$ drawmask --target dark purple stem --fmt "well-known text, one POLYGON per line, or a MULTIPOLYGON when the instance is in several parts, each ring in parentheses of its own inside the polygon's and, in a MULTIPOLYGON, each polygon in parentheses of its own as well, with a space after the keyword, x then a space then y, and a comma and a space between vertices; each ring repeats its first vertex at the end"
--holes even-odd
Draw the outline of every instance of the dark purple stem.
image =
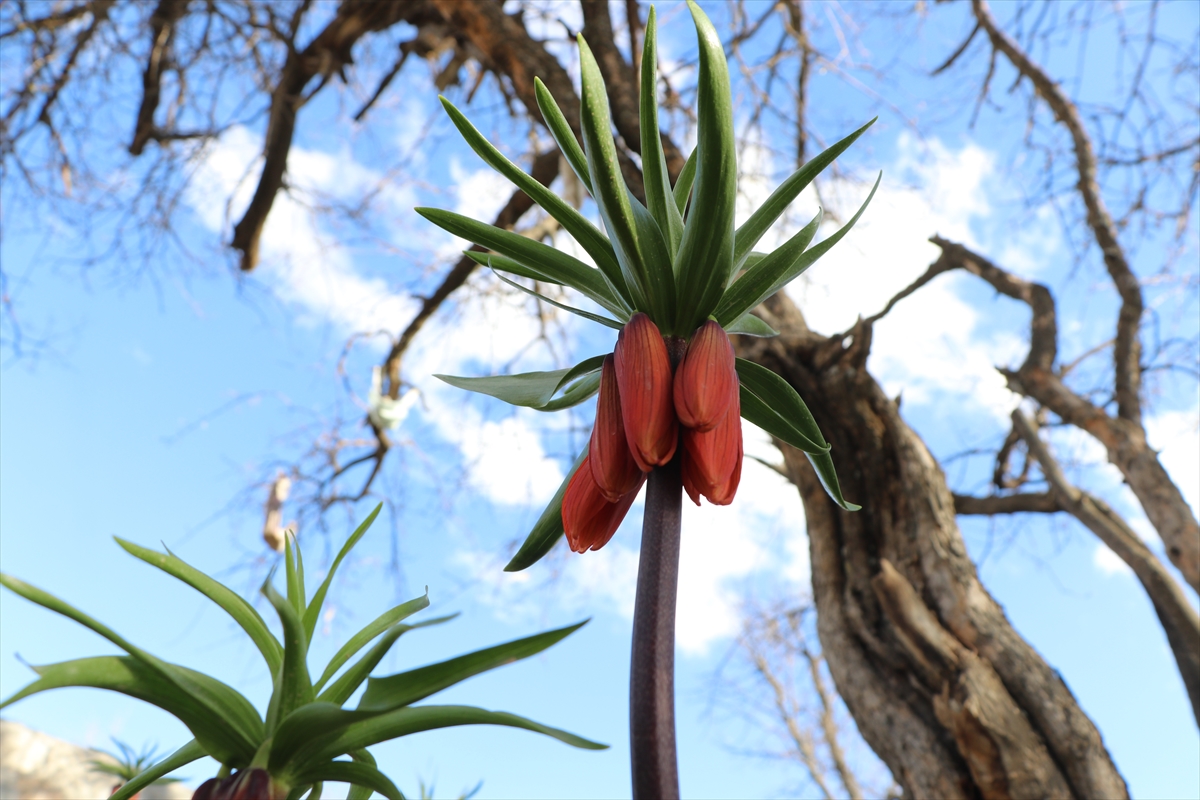
MULTIPOLYGON (((671 462, 652 471, 648 479, 634 614, 630 685, 631 766, 634 800, 676 800, 680 797, 674 719, 674 668, 675 616, 680 548, 682 497, 680 455, 678 451, 671 462)), ((682 356, 682 341, 667 339, 673 368, 682 356)))

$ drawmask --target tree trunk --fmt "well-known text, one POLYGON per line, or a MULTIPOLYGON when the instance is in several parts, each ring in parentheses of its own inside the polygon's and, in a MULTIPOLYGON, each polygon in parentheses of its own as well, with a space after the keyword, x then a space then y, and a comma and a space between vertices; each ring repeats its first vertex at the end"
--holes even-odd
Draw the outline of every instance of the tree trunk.
POLYGON ((1014 629, 979 580, 956 523, 953 499, 939 465, 865 368, 871 342, 871 326, 861 321, 846 339, 822 337, 808 330, 798 309, 784 296, 776 296, 759 311, 784 335, 774 339, 739 338, 738 353, 779 373, 801 393, 830 443, 845 497, 864 506, 856 513, 843 512, 828 499, 802 453, 781 444, 787 468, 804 501, 810 540, 813 590, 821 643, 836 685, 863 735, 911 798, 1128 797, 1128 791, 1097 731, 1059 676, 1014 629))

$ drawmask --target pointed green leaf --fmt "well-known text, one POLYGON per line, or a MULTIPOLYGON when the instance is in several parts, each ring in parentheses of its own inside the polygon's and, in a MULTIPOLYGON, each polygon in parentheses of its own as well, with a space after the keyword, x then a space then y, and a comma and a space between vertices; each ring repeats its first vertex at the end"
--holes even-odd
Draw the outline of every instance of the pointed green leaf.
POLYGON ((803 435, 791 421, 782 416, 743 384, 740 388, 741 416, 761 428, 768 433, 805 452, 826 452, 825 448, 803 435))
POLYGON ((804 251, 794 262, 772 261, 770 255, 745 273, 726 291, 714 316, 720 321, 732 321, 778 291, 789 282, 797 277, 835 245, 856 223, 871 201, 881 181, 881 172, 869 195, 853 217, 835 233, 820 243, 804 251))
POLYGON ((311 641, 318 620, 321 614, 324 601, 333 580, 336 571, 344 559, 363 537, 376 519, 382 508, 382 503, 379 503, 349 537, 340 550, 331 565, 327 574, 303 614, 303 626, 307 641, 311 641))
POLYGON ((564 478, 555 494, 535 524, 522 545, 503 570, 507 572, 521 571, 531 566, 549 552, 564 534, 562 518, 562 504, 568 484, 589 450, 585 446, 564 478))
POLYGON ((673 189, 674 200, 681 215, 685 214, 689 197, 692 190, 696 172, 696 162, 697 150, 693 149, 689 155, 673 189))
MULTIPOLYGON (((299 619, 304 617, 306 596, 303 584, 303 574, 299 559, 299 549, 292 534, 288 531, 285 535, 285 550, 284 555, 287 599, 299 619)), ((307 636, 305 640, 307 649, 307 636)))
POLYGON ((327 761, 302 770, 297 776, 297 782, 301 784, 321 782, 338 782, 364 786, 391 800, 405 800, 404 796, 389 778, 377 768, 366 764, 342 761, 327 761))
POLYGON ((534 408, 541 408, 551 399, 569 370, 563 369, 543 372, 535 372, 472 378, 434 374, 438 379, 458 388, 491 396, 513 405, 534 408))
POLYGON ((725 327, 726 332, 766 338, 777 336, 779 332, 775 330, 766 322, 751 313, 747 312, 725 327))
POLYGON ((616 330, 624 328, 622 322, 576 308, 554 300, 534 290, 530 289, 504 277, 497 270, 493 269, 493 273, 503 282, 539 299, 553 306, 585 318, 616 330))
POLYGON ((735 264, 741 266, 747 255, 762 236, 784 212, 791 203, 808 184, 873 124, 877 118, 873 118, 868 123, 828 148, 801 167, 780 185, 768 198, 736 231, 735 264))
POLYGON ((735 363, 744 398, 747 390, 763 402, 769 412, 779 417, 783 423, 793 430, 788 436, 774 433, 771 429, 760 424, 754 419, 750 420, 764 429, 804 451, 824 453, 829 451, 829 447, 809 409, 796 391, 785 379, 766 367, 746 359, 736 358, 735 363), (798 443, 789 440, 797 438, 798 443))
POLYGON ((507 272, 536 281, 558 285, 563 285, 561 281, 554 280, 536 270, 507 257, 488 251, 465 250, 463 254, 483 267, 507 272))
POLYGON ((524 236, 446 210, 417 207, 416 212, 448 232, 527 265, 561 283, 573 287, 614 314, 624 313, 623 304, 613 293, 603 274, 599 270, 547 245, 524 236))
MULTIPOLYGON (((756 297, 768 297, 782 276, 788 275, 789 271, 801 258, 817 232, 823 218, 823 212, 820 208, 812 220, 777 249, 761 257, 751 264, 749 258, 745 270, 725 292, 713 316, 720 320, 733 313, 733 309, 756 297)), ((743 315, 759 303, 756 303, 742 310, 743 315)))
MULTIPOLYGON (((205 751, 224 763, 249 764, 258 745, 258 739, 244 736, 233 723, 212 712, 204 702, 181 689, 173 682, 131 656, 103 656, 79 659, 34 667, 39 678, 0 704, 1 708, 38 693, 58 688, 83 687, 113 691, 133 697, 165 710, 180 720, 200 743, 205 751)), ((215 680, 196 672, 177 666, 178 671, 189 673, 198 682, 215 680)))
POLYGON ((308 644, 302 620, 290 602, 274 589, 271 580, 273 576, 268 576, 260 591, 269 600, 279 616, 283 630, 284 659, 281 671, 277 677, 267 712, 266 728, 269 736, 274 731, 280 720, 302 705, 313 702, 315 697, 306 662, 308 644))
POLYGON ((666 239, 668 256, 673 260, 682 237, 683 225, 681 213, 673 198, 658 123, 656 35, 656 10, 651 6, 643 37, 644 43, 641 65, 640 116, 641 156, 647 207, 666 239))
POLYGON ((681 315, 676 330, 687 336, 713 312, 733 272, 734 238, 734 218, 737 189, 737 170, 732 107, 728 70, 722 44, 714 27, 697 5, 688 0, 699 42, 699 73, 697 87, 697 154, 694 196, 677 258, 680 270, 678 300, 681 315))
POLYGON ((540 78, 535 77, 534 81, 536 101, 549 130, 563 154, 581 182, 590 194, 594 194, 586 156, 575 135, 557 103, 540 78))
POLYGON ((123 785, 112 794, 109 800, 131 800, 138 792, 174 771, 207 755, 207 753, 197 740, 193 739, 170 755, 137 775, 123 785))
POLYGON ((428 606, 428 587, 426 587, 426 594, 397 606, 385 612, 350 638, 337 652, 330 661, 314 687, 314 691, 319 691, 354 655, 371 641, 389 628, 428 606))
MULTIPOLYGON (((262 734, 262 722, 252 704, 235 690, 221 682, 191 670, 166 662, 131 644, 106 626, 70 605, 31 585, 5 574, 0 574, 0 584, 28 600, 75 621, 102 636, 183 692, 189 694, 200 704, 215 726, 230 740, 255 746, 262 734)), ((207 741, 197 733, 197 738, 207 741)))
POLYGON ((400 635, 410 630, 440 624, 455 618, 457 613, 411 625, 397 624, 387 631, 376 645, 317 697, 317 702, 329 702, 340 706, 349 699, 387 653, 400 635))
POLYGON ((523 638, 434 664, 381 678, 369 678, 367 687, 357 707, 361 711, 388 711, 412 704, 482 672, 537 654, 560 641, 584 625, 586 621, 574 625, 523 638))
POLYGON ((490 166, 512 182, 562 225, 563 229, 567 231, 591 257, 605 277, 609 279, 615 295, 621 295, 625 288, 612 245, 602 232, 560 197, 510 161, 493 146, 449 101, 442 97, 442 103, 455 125, 472 149, 490 166))
POLYGON ((163 554, 129 542, 118 537, 114 537, 119 546, 134 556, 182 581, 203 594, 228 613, 249 636, 261 653, 272 675, 276 673, 282 661, 282 648, 256 610, 242 597, 227 587, 191 566, 170 552, 163 554))
POLYGON ((848 511, 857 511, 861 509, 860 505, 847 501, 843 496, 832 459, 829 453, 806 453, 806 456, 814 468, 821 482, 827 493, 839 506, 848 511))
POLYGON ((575 406, 585 401, 598 392, 601 377, 598 370, 586 375, 570 385, 558 396, 536 410, 544 412, 552 412, 575 406))
POLYGON ((604 82, 595 59, 581 35, 579 41, 582 82, 582 134, 592 180, 593 193, 636 310, 648 312, 661 328, 671 330, 675 297, 674 280, 661 231, 650 215, 630 194, 620 170, 612 134, 610 109, 604 82))
MULTIPOLYGON (((351 785, 347 795, 347 800, 370 800, 372 793, 371 788, 365 786, 351 785)), ((367 749, 363 749, 348 753, 354 761, 372 766, 377 766, 376 761, 367 749)))

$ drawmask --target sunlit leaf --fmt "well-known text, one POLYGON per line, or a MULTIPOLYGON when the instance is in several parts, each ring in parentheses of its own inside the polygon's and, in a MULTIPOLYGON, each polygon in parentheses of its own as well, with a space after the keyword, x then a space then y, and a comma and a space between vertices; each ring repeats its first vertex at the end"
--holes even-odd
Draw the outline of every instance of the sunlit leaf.
POLYGON ((466 250, 463 254, 483 267, 506 272, 532 280, 557 285, 563 285, 561 281, 552 279, 539 271, 505 256, 486 251, 466 250))
POLYGON ((367 764, 343 761, 326 761, 300 771, 297 775, 298 783, 336 782, 352 784, 366 787, 378 793, 389 800, 405 800, 404 796, 389 778, 375 767, 367 764))
POLYGON ((726 332, 767 338, 777 336, 779 333, 763 320, 749 312, 747 312, 725 327, 726 332))
POLYGON ((308 640, 301 619, 290 602, 274 589, 271 580, 273 576, 268 576, 260 591, 269 600, 279 616, 283 630, 284 656, 283 665, 275 683, 267 714, 266 727, 268 734, 273 733, 279 721, 300 706, 314 701, 315 697, 306 662, 308 640))
POLYGON ((539 241, 446 210, 416 207, 415 211, 436 225, 453 234, 530 266, 560 283, 571 286, 614 314, 626 313, 623 302, 616 298, 605 277, 599 270, 539 241))
POLYGON ((805 187, 878 119, 874 118, 865 125, 823 151, 805 164, 777 187, 767 199, 736 231, 735 266, 740 267, 761 237, 782 214, 805 187))
POLYGON ((814 468, 821 482, 827 493, 839 506, 848 511, 858 511, 863 507, 845 500, 838 480, 833 461, 829 453, 805 453, 806 456, 814 468))
POLYGON ((503 282, 521 291, 537 298, 553 306, 585 318, 597 323, 619 331, 623 326, 622 322, 599 315, 556 301, 534 290, 506 278, 497 271, 493 270, 494 274, 503 282))
POLYGON ((673 198, 658 124, 656 30, 656 11, 651 5, 643 37, 644 43, 641 65, 640 122, 642 168, 647 207, 665 238, 669 258, 677 253, 683 229, 682 215, 673 198))
POLYGON ((586 156, 575 135, 557 103, 540 78, 535 77, 534 82, 536 101, 549 130, 569 164, 589 193, 593 195, 591 179, 586 156))
MULTIPOLYGON (((592 258, 602 273, 612 281, 620 276, 620 270, 612 245, 602 232, 560 197, 510 161, 493 146, 449 101, 442 97, 441 102, 457 128, 474 151, 490 166, 511 181, 560 224, 592 258)), ((612 287, 619 293, 618 282, 612 287)))
POLYGON ((186 765, 202 758, 208 754, 198 741, 193 739, 167 757, 143 771, 119 787, 111 796, 109 800, 131 800, 138 792, 164 777, 186 765))
POLYGON ((330 661, 314 687, 315 691, 320 691, 325 684, 329 680, 360 650, 370 642, 389 628, 429 605, 428 594, 428 587, 426 587, 426 594, 389 609, 350 638, 337 652, 330 661))
POLYGON ((697 150, 693 149, 686 161, 673 189, 673 195, 678 209, 681 215, 685 214, 689 197, 693 187, 696 171, 696 160, 697 150))
POLYGON ((784 261, 772 263, 768 268, 769 256, 757 264, 729 287, 714 315, 719 321, 726 322, 731 321, 760 303, 797 277, 835 245, 857 222, 873 198, 882 178, 881 172, 867 198, 852 218, 836 232, 820 243, 805 250, 791 264, 784 261))
POLYGON ((430 665, 385 677, 371 678, 357 708, 364 711, 385 711, 409 705, 478 674, 536 654, 560 641, 584 625, 587 621, 574 625, 534 635, 430 665))
POLYGON ((324 579, 304 612, 303 619, 304 631, 308 641, 311 641, 318 620, 320 616, 324 601, 333 580, 335 574, 342 561, 364 536, 379 514, 383 503, 379 503, 355 530, 343 545, 331 565, 324 579))
MULTIPOLYGON (((774 293, 772 289, 778 282, 801 258, 817 232, 823 218, 823 211, 818 208, 818 212, 812 220, 777 249, 768 254, 764 254, 752 263, 748 262, 744 271, 724 293, 713 315, 719 320, 729 317, 735 308, 741 307, 759 297, 764 299, 774 293)), ((758 303, 743 308, 742 314, 746 313, 758 303)))
POLYGON ((370 673, 384 657, 398 638, 405 632, 418 628, 440 624, 455 618, 457 613, 411 625, 398 624, 386 631, 380 640, 359 660, 317 697, 318 702, 326 702, 341 705, 345 703, 368 677, 370 673))
POLYGON ((227 587, 186 563, 169 551, 165 554, 139 546, 118 537, 114 537, 119 546, 132 555, 182 581, 203 594, 228 613, 249 636, 262 655, 272 675, 276 673, 282 661, 282 647, 272 634, 258 612, 242 597, 227 587))

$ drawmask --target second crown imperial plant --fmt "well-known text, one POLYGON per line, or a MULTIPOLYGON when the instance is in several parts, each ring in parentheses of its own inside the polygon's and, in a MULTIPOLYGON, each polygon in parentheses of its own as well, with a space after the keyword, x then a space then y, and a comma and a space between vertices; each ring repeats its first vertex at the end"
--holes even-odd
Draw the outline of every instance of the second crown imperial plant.
POLYGON ((594 266, 539 241, 446 210, 422 208, 416 210, 439 227, 480 247, 466 254, 508 284, 567 311, 619 331, 614 352, 591 357, 568 369, 486 377, 438 376, 452 385, 546 412, 572 407, 599 393, 591 440, 505 570, 524 570, 538 561, 564 536, 575 553, 600 549, 611 539, 645 484, 645 505, 633 628, 630 709, 633 796, 641 799, 679 797, 673 714, 674 622, 683 492, 697 503, 730 504, 740 483, 743 455, 741 419, 747 419, 777 439, 804 451, 831 498, 847 512, 859 508, 843 498, 828 445, 802 399, 787 381, 761 365, 735 357, 729 333, 773 337, 777 332, 750 311, 784 287, 839 241, 860 218, 880 181, 848 223, 818 244, 810 246, 821 223, 821 212, 770 254, 753 248, 812 180, 866 130, 873 120, 833 145, 788 177, 742 225, 735 227, 737 163, 733 107, 725 52, 715 28, 696 3, 688 1, 699 44, 695 148, 676 176, 669 173, 658 121, 655 10, 649 12, 642 51, 639 108, 640 142, 625 142, 640 153, 645 202, 625 185, 614 138, 607 90, 596 59, 580 35, 580 112, 569 119, 541 81, 535 78, 536 99, 542 118, 576 176, 592 197, 604 230, 505 157, 444 97, 441 102, 471 148, 551 215, 590 258, 594 266), (594 311, 573 307, 538 293, 537 283, 569 287, 598 307, 594 311), (535 289, 518 283, 516 278, 534 281, 535 289))

